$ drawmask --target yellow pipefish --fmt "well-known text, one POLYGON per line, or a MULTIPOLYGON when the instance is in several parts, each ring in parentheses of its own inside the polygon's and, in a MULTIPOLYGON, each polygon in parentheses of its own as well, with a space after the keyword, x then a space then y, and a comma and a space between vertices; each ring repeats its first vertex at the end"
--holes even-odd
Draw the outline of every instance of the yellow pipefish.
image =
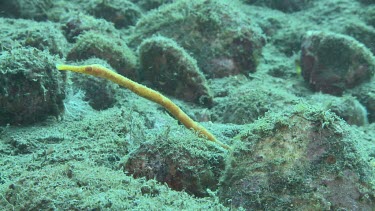
POLYGON ((107 79, 124 87, 128 89, 138 95, 161 105, 166 109, 188 129, 193 129, 200 134, 204 136, 209 140, 218 144, 222 147, 226 149, 230 149, 229 146, 217 140, 213 134, 212 134, 202 126, 193 120, 175 104, 168 98, 164 96, 158 92, 138 83, 131 80, 100 65, 93 65, 77 66, 60 64, 55 66, 59 70, 66 70, 75 72, 85 74, 91 75, 107 79))

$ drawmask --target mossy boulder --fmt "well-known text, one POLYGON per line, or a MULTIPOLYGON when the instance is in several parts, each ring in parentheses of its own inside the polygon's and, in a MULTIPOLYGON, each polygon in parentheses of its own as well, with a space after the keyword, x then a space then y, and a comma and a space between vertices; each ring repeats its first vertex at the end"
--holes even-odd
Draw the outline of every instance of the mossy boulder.
POLYGON ((259 27, 246 15, 231 5, 220 1, 209 0, 205 1, 197 0, 184 0, 169 4, 150 12, 138 21, 134 29, 134 33, 130 38, 130 47, 137 47, 144 39, 156 34, 173 39, 190 54, 197 60, 198 67, 210 78, 224 77, 230 75, 243 74, 247 75, 252 72, 255 72, 265 40, 259 27))
POLYGON ((314 91, 321 91, 321 92, 340 96, 346 90, 357 86, 370 79, 375 74, 375 59, 370 50, 361 43, 351 37, 345 35, 328 32, 318 31, 310 31, 305 34, 302 42, 301 65, 302 71, 302 75, 306 81, 314 91))
POLYGON ((64 109, 63 100, 65 96, 62 80, 64 79, 63 74, 55 70, 55 63, 57 59, 49 54, 47 51, 41 51, 35 48, 30 47, 28 48, 17 48, 3 53, 0 58, 0 125, 13 124, 30 124, 44 120, 49 116, 59 116, 64 109))
POLYGON ((106 61, 112 67, 119 73, 129 78, 134 79, 138 78, 138 74, 136 70, 137 64, 137 59, 134 53, 127 45, 124 41, 118 38, 110 37, 103 35, 90 31, 89 31, 78 37, 77 41, 69 52, 67 56, 67 60, 77 61, 84 60, 96 57, 106 61))
POLYGON ((359 133, 350 133, 350 127, 331 112, 313 108, 303 104, 298 104, 293 111, 269 114, 264 118, 260 119, 250 126, 239 135, 230 158, 227 163, 225 173, 221 180, 219 195, 223 203, 229 206, 240 207, 250 210, 295 210, 340 210, 344 209, 351 210, 355 209, 370 210, 375 206, 375 187, 373 183, 375 172, 369 162, 362 144, 355 141, 359 133))
POLYGON ((211 107, 213 103, 213 98, 207 85, 206 79, 198 67, 196 60, 189 55, 185 50, 172 40, 161 36, 144 40, 139 48, 139 55, 141 68, 140 73, 142 79, 150 82, 153 87, 162 92, 187 101, 211 107))

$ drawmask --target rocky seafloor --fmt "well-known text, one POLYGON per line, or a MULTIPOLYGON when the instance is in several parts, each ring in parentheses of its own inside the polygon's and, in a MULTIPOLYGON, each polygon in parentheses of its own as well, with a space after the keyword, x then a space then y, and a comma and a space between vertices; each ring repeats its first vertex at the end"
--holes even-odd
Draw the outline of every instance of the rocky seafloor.
POLYGON ((241 1, 211 0, 56 0, 1 0, 0 8, 0 210, 352 210, 375 210, 375 2, 371 0, 245 0, 241 1), (56 64, 83 65, 99 64, 165 95, 230 149, 226 149, 202 136, 196 131, 186 128, 163 107, 105 79, 56 69, 56 64))

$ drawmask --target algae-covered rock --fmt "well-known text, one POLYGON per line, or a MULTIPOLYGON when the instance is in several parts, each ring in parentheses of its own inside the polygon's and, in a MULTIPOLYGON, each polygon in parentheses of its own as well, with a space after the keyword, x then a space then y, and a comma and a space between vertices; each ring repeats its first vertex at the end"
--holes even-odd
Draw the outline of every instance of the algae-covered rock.
POLYGON ((189 55, 184 49, 176 44, 173 40, 163 37, 152 37, 154 38, 147 39, 143 41, 139 48, 139 56, 141 69, 140 74, 142 79, 151 82, 152 86, 162 92, 190 102, 194 102, 200 104, 208 106, 212 106, 213 98, 206 83, 206 80, 204 76, 200 71, 196 63, 196 60, 189 55))
POLYGON ((93 3, 92 7, 93 9, 88 12, 98 18, 102 18, 108 21, 113 23, 115 27, 119 29, 128 27, 135 24, 140 17, 141 13, 140 9, 136 5, 129 1, 119 0, 108 0, 104 1, 97 1, 93 3))
POLYGON ((375 81, 373 80, 369 83, 367 83, 362 86, 355 89, 353 89, 353 93, 352 93, 358 100, 361 104, 365 106, 368 116, 369 123, 374 123, 375 121, 375 81))
POLYGON ((343 122, 332 113, 322 110, 311 108, 304 104, 300 104, 292 111, 275 114, 270 114, 251 125, 237 137, 239 141, 235 145, 231 156, 228 160, 224 175, 221 180, 219 195, 223 203, 229 206, 241 207, 251 210, 287 210, 291 209, 306 210, 351 210, 355 209, 370 210, 375 206, 375 188, 373 181, 375 170, 370 165, 362 145, 355 140, 359 140, 358 133, 350 132, 350 127, 343 122))
POLYGON ((48 11, 55 6, 54 1, 48 0, 33 0, 29 1, 21 0, 2 0, 0 3, 0 12, 1 16, 13 18, 17 18, 32 19, 39 21, 44 21, 48 19, 48 11))
POLYGON ((313 90, 340 96, 346 89, 349 89, 359 85, 365 81, 367 81, 374 75, 375 69, 375 59, 371 52, 365 46, 349 36, 333 33, 318 31, 308 31, 303 39, 302 46, 301 61, 302 75, 307 83, 310 85, 313 90))
POLYGON ((130 46, 136 46, 140 44, 142 40, 156 34, 171 38, 190 53, 197 61, 199 68, 208 76, 214 78, 237 74, 241 73, 247 75, 252 72, 255 72, 257 66, 264 40, 260 28, 254 24, 252 20, 240 11, 236 9, 232 6, 221 1, 208 0, 204 1, 198 0, 184 0, 163 6, 149 13, 139 20, 134 29, 134 34, 131 39, 130 46))
POLYGON ((374 46, 375 40, 375 30, 374 26, 370 26, 369 24, 364 23, 353 20, 353 21, 346 25, 344 29, 344 34, 346 34, 354 38, 365 45, 365 46, 371 50, 372 54, 375 54, 375 44, 374 46))
POLYGON ((48 50, 51 54, 55 54, 61 57, 66 55, 66 51, 67 41, 63 35, 61 31, 56 28, 56 24, 49 22, 38 22, 30 20, 18 20, 16 21, 12 19, 0 18, 0 48, 10 49, 16 46, 24 46, 22 47, 30 46, 36 48, 40 50, 48 50))
POLYGON ((179 191, 184 190, 188 193, 201 197, 208 195, 207 189, 213 190, 217 189, 220 176, 224 168, 224 154, 218 147, 209 143, 205 143, 192 136, 188 138, 166 138, 162 136, 150 142, 142 144, 135 150, 127 156, 127 160, 124 164, 124 171, 128 174, 136 178, 146 177, 148 179, 154 179, 160 182, 165 183, 171 188, 179 191))
POLYGON ((257 5, 263 6, 278 10, 289 13, 294 12, 305 9, 306 8, 311 5, 312 0, 243 0, 244 2, 257 5))
POLYGON ((0 206, 5 210, 21 210, 25 209, 36 210, 166 210, 176 210, 180 209, 185 210, 230 210, 222 205, 209 199, 197 199, 183 192, 174 191, 164 185, 160 184, 154 180, 134 179, 125 175, 120 171, 116 171, 112 169, 101 166, 92 165, 90 162, 74 161, 64 164, 53 165, 34 171, 27 171, 11 183, 2 191, 3 197, 0 201, 0 206))
POLYGON ((68 54, 67 57, 68 60, 83 60, 88 59, 94 57, 102 59, 108 62, 117 72, 130 78, 134 79, 138 77, 136 70, 137 60, 133 52, 127 45, 123 40, 105 36, 91 31, 88 31, 79 37, 73 47, 68 54))
POLYGON ((363 126, 368 124, 368 116, 367 118, 368 113, 366 109, 356 98, 349 96, 339 97, 331 96, 327 96, 324 97, 320 95, 317 95, 320 97, 315 97, 311 100, 315 100, 317 102, 324 102, 324 106, 322 106, 328 110, 329 110, 337 115, 347 122, 350 126, 351 125, 363 126), (324 100, 325 97, 328 99, 324 100))
POLYGON ((266 112, 274 112, 282 109, 286 109, 288 104, 295 104, 297 101, 297 97, 285 90, 281 89, 276 86, 270 85, 269 84, 265 85, 263 81, 254 81, 251 83, 246 83, 240 87, 231 89, 230 92, 227 96, 219 97, 215 99, 216 104, 212 110, 212 121, 224 123, 243 124, 251 123, 259 118, 263 117, 266 112))
POLYGON ((0 58, 0 125, 13 124, 29 124, 44 120, 50 115, 59 116, 63 109, 64 88, 61 82, 62 74, 54 71, 56 58, 52 56, 46 51, 41 51, 35 48, 16 48, 10 51, 3 52, 0 58))
POLYGON ((109 36, 113 36, 116 35, 117 37, 118 32, 112 23, 105 21, 107 20, 101 19, 96 19, 96 18, 89 15, 81 14, 74 15, 63 21, 62 22, 63 25, 62 28, 65 36, 68 41, 74 43, 80 35, 86 33, 87 31, 91 31, 96 34, 100 34, 109 36))
POLYGON ((175 1, 173 0, 129 0, 132 2, 140 6, 142 9, 147 10, 151 10, 163 5, 164 4, 171 3, 175 1))

